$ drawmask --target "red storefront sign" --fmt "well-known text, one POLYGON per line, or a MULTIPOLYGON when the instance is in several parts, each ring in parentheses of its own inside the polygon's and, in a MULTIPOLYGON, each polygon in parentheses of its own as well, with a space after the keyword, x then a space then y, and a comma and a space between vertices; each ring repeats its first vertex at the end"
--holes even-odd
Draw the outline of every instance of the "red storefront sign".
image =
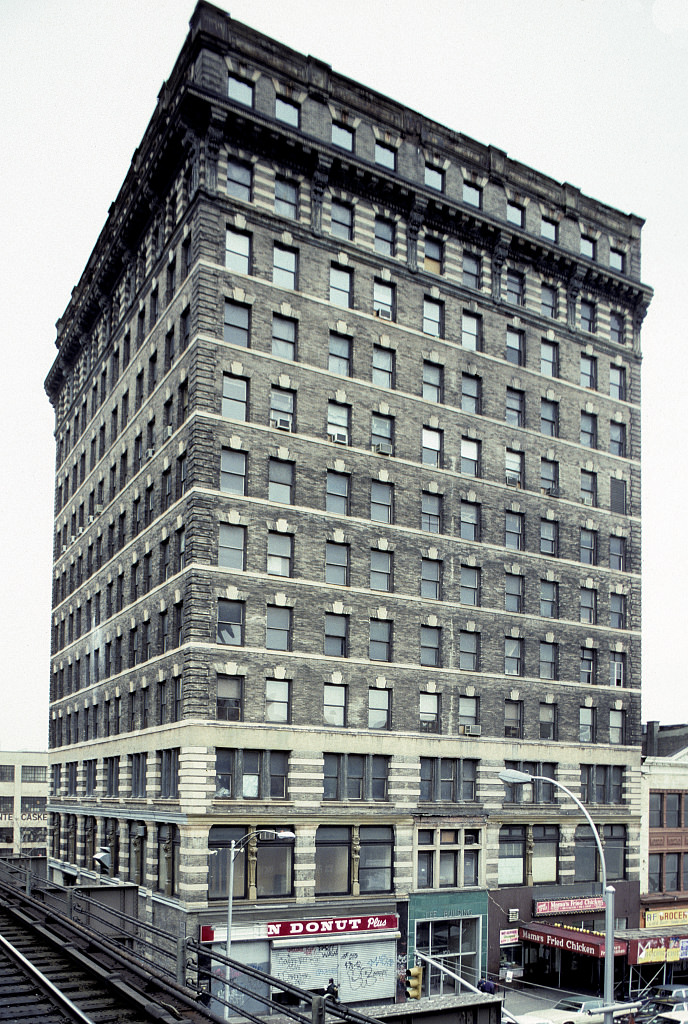
MULTIPOLYGON (((580 930, 557 928, 553 926, 540 925, 536 928, 520 927, 519 932, 522 940, 601 959, 605 952, 605 942, 604 937, 580 930)), ((625 955, 627 948, 627 942, 620 940, 614 940, 614 956, 625 955)))
POLYGON ((604 897, 594 897, 534 901, 534 914, 542 916, 553 914, 577 913, 593 911, 604 910, 605 906, 604 897))
POLYGON ((367 916, 344 918, 334 918, 299 921, 291 921, 273 922, 267 924, 267 934, 268 938, 288 936, 288 937, 374 930, 394 929, 398 927, 398 915, 381 915, 379 916, 367 916))
POLYGON ((657 936, 641 939, 630 939, 628 946, 628 964, 658 963, 665 962, 675 962, 683 958, 688 952, 688 937, 680 936, 669 937, 663 936, 657 936))

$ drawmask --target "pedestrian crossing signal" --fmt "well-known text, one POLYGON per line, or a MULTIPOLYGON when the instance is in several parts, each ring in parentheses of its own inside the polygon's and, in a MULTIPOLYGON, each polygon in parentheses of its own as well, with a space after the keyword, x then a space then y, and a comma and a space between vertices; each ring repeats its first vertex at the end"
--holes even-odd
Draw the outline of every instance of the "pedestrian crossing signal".
POLYGON ((422 992, 422 982, 423 968, 418 965, 406 970, 406 991, 409 999, 420 999, 422 992))

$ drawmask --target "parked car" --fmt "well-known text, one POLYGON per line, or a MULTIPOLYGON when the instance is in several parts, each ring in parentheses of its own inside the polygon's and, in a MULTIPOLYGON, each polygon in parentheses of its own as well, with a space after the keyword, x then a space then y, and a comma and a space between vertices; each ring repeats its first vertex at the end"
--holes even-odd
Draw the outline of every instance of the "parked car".
MULTIPOLYGON (((519 1021, 523 1024, 603 1024, 604 1014, 599 1011, 605 1004, 603 999, 590 997, 584 995, 564 997, 552 1007, 519 1015, 519 1021)), ((629 1004, 628 1010, 622 1007, 614 1011, 614 1018, 625 1017, 638 1004, 629 1004)))
POLYGON ((668 1014, 680 1013, 684 1013, 688 1012, 688 999, 683 999, 679 997, 671 998, 661 998, 655 996, 642 1005, 635 1015, 636 1024, 647 1024, 657 1021, 657 1024, 667 1024, 660 1019, 668 1014))

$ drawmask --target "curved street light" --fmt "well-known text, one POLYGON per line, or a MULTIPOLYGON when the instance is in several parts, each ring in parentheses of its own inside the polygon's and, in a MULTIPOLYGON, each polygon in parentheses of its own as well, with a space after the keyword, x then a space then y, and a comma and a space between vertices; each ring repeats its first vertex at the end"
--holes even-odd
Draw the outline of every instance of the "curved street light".
MULTIPOLYGON (((294 839, 295 833, 288 830, 259 829, 246 834, 239 840, 231 840, 229 851, 228 894, 227 921, 227 930, 225 948, 225 956, 229 960, 231 949, 231 936, 233 899, 234 865, 235 859, 246 847, 252 838, 263 835, 269 835, 281 840, 294 839)), ((224 1015, 225 1019, 229 1019, 230 967, 227 963, 227 973, 225 985, 225 1000, 224 1015)))
POLYGON ((501 781, 513 785, 526 784, 536 781, 545 781, 562 790, 578 807, 586 819, 593 833, 600 859, 605 909, 605 944, 604 967, 604 1024, 613 1024, 613 1012, 611 1008, 614 1003, 614 907, 615 887, 607 885, 606 859, 598 830, 585 806, 569 789, 560 782, 547 776, 535 775, 515 769, 506 769, 498 773, 501 781))

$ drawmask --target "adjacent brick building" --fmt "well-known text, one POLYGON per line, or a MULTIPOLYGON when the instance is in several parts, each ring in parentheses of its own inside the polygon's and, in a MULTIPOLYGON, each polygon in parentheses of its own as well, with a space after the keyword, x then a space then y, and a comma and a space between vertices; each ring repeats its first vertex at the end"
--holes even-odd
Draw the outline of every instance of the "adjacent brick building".
MULTIPOLYGON (((518 931, 531 920, 533 892, 550 899, 593 892, 596 866, 583 845, 579 814, 548 785, 508 794, 496 775, 506 764, 551 773, 593 805, 613 866, 619 916, 637 924, 640 732, 640 328, 651 294, 640 278, 641 222, 336 74, 326 63, 284 48, 203 1, 117 198, 57 330, 58 353, 45 385, 55 409, 57 446, 51 711, 52 871, 62 879, 92 877, 94 851, 108 848, 111 878, 139 882, 142 915, 216 940, 223 936, 229 842, 257 829, 288 830, 296 839, 261 838, 236 863, 233 951, 311 986, 336 973, 345 1001, 394 998, 396 977, 415 948, 441 952, 451 967, 473 979, 487 963, 495 975, 501 961, 536 972, 536 951, 518 931), (351 916, 372 923, 353 943, 351 916), (368 987, 352 988, 352 963, 368 987), (324 933, 338 919, 337 942, 324 933)), ((431 972, 425 989, 446 992, 448 981, 431 972)))

